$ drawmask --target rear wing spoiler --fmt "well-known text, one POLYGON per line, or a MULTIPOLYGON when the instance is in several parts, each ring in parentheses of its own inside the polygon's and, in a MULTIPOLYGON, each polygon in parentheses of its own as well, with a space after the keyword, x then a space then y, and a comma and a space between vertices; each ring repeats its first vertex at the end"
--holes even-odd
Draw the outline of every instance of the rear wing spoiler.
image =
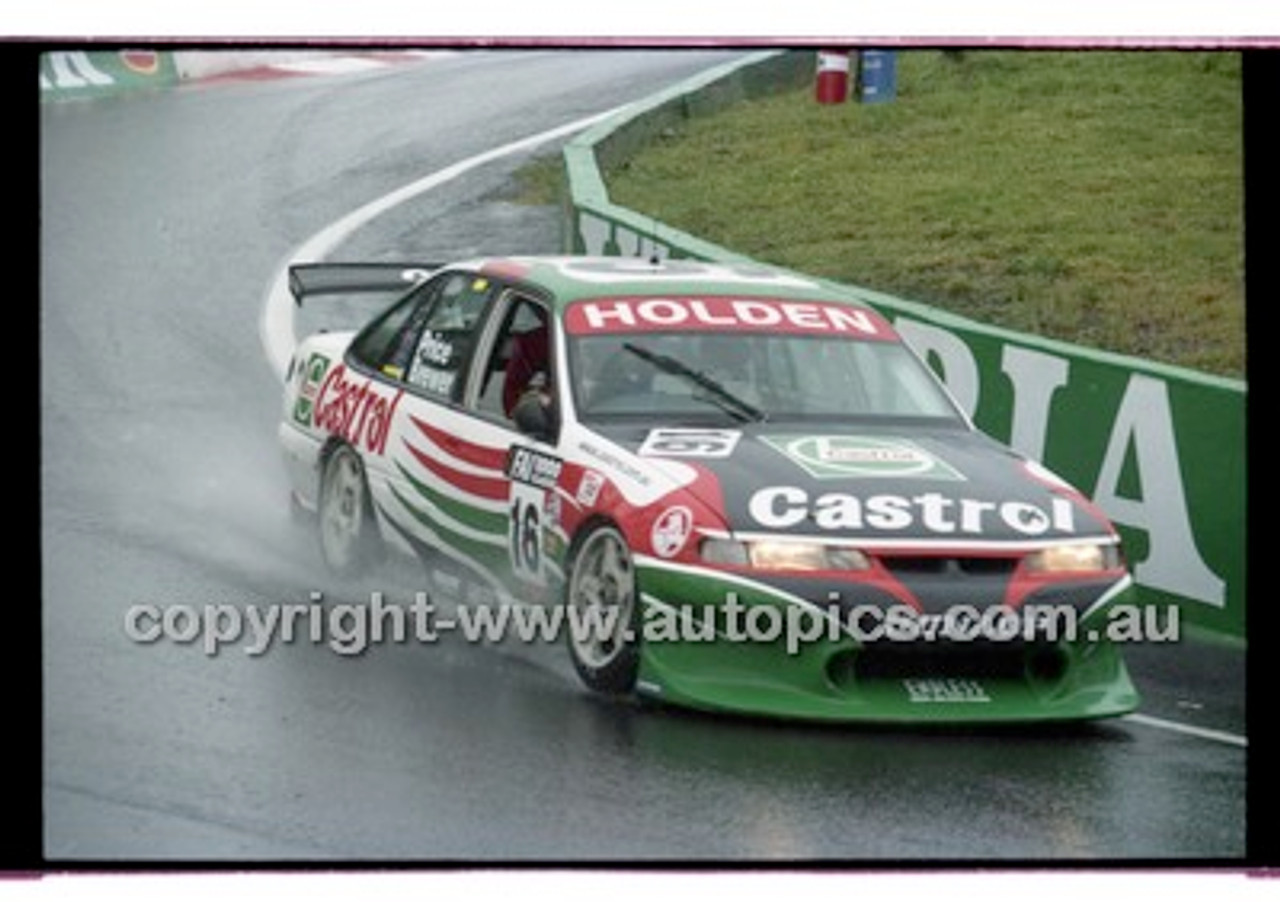
POLYGON ((443 267, 441 263, 308 263, 289 266, 289 288, 298 307, 306 299, 325 295, 371 293, 406 292, 443 267))

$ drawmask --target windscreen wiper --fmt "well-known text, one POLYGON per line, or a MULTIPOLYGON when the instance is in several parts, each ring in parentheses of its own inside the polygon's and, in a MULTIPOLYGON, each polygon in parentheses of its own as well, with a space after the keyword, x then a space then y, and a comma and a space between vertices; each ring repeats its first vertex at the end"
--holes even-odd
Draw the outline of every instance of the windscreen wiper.
POLYGON ((708 400, 735 418, 745 422, 762 422, 768 419, 767 412, 739 397, 713 378, 668 355, 657 353, 627 341, 622 347, 627 351, 644 360, 663 372, 686 380, 706 391, 705 395, 694 395, 695 398, 708 400))

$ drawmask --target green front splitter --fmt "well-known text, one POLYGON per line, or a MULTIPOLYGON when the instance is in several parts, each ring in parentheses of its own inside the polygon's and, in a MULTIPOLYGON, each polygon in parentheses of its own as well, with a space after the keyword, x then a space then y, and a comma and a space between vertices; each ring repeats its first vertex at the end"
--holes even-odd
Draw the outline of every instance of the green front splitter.
POLYGON ((826 660, 847 650, 814 646, 795 658, 761 645, 672 643, 644 647, 638 681, 642 693, 667 703, 712 711, 811 720, 899 723, 987 723, 1080 720, 1119 716, 1137 708, 1140 698, 1115 647, 1104 645, 1075 650, 1082 659, 1056 680, 938 676, 834 680, 827 675, 826 660))
MULTIPOLYGON (((990 673, 970 668, 950 673, 945 666, 914 670, 910 655, 918 649, 892 649, 893 666, 867 666, 884 648, 862 647, 851 636, 823 637, 788 649, 783 641, 731 641, 722 631, 693 642, 685 638, 669 641, 642 640, 637 687, 641 694, 670 704, 711 711, 806 720, 893 723, 996 723, 1083 720, 1120 716, 1136 709, 1140 701, 1117 645, 1109 641, 1073 640, 1036 648, 1032 655, 1019 648, 1003 649, 1003 664, 990 673)), ((646 612, 672 604, 652 591, 681 587, 680 597, 715 597, 727 588, 721 583, 708 593, 707 577, 650 570, 642 575, 646 588, 646 612), (702 592, 689 592, 695 579, 702 592)), ((743 604, 786 605, 779 592, 755 592, 738 582, 733 588, 743 604)), ((917 648, 926 656, 938 650, 927 646, 917 648)))

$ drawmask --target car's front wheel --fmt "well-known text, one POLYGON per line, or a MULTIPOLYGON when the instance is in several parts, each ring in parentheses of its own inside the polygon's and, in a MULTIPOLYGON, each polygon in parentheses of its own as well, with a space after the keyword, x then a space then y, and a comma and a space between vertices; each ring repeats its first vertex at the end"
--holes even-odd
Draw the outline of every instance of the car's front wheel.
POLYGON ((318 508, 318 527, 321 553, 327 567, 338 576, 346 578, 358 576, 368 568, 374 554, 376 526, 363 465, 357 453, 350 446, 341 445, 328 454, 323 467, 318 508))
POLYGON ((625 694, 634 688, 639 667, 638 602, 634 564, 624 536, 614 526, 603 524, 593 528, 578 541, 571 556, 566 588, 569 621, 566 625, 569 651, 576 671, 587 686, 602 693, 625 694))

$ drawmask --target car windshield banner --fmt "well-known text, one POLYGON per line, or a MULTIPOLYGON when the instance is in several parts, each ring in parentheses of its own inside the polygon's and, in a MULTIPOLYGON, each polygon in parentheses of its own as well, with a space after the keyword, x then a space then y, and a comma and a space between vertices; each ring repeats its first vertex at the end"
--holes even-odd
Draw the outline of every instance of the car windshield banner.
POLYGON ((577 302, 565 311, 565 327, 570 334, 582 335, 664 331, 732 331, 841 336, 867 340, 897 340, 888 323, 878 314, 868 309, 846 304, 764 298, 746 298, 715 296, 685 297, 674 296, 594 299, 577 302))

